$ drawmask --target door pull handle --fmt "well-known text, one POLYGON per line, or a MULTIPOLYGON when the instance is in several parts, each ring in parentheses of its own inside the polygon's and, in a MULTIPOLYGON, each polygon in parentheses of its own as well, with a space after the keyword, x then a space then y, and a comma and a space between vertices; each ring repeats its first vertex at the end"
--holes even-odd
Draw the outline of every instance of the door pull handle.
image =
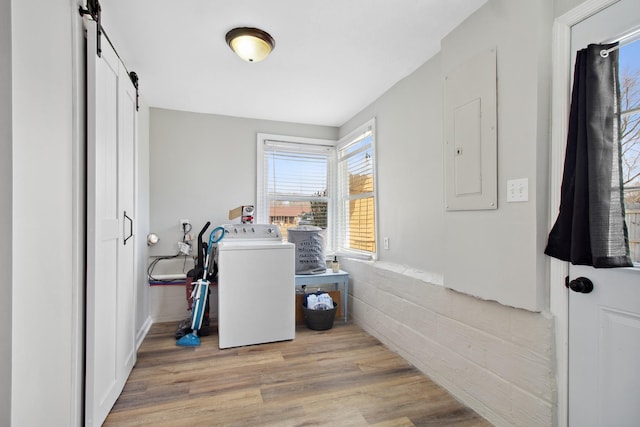
POLYGON ((129 235, 125 237, 124 236, 124 221, 123 224, 123 235, 124 239, 123 243, 125 246, 127 242, 133 235, 133 220, 127 214, 125 210, 123 214, 125 219, 129 221, 129 235))

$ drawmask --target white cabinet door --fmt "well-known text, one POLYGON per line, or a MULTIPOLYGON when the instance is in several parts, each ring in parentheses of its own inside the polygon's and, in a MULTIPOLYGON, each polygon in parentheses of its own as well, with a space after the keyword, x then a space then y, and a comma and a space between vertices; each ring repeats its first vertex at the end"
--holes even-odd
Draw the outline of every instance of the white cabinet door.
POLYGON ((103 37, 101 58, 96 55, 96 23, 89 21, 87 38, 87 257, 86 312, 86 351, 85 423, 88 427, 102 424, 123 388, 135 361, 135 286, 134 241, 131 235, 135 229, 134 189, 136 129, 135 94, 126 71, 110 46, 103 37))

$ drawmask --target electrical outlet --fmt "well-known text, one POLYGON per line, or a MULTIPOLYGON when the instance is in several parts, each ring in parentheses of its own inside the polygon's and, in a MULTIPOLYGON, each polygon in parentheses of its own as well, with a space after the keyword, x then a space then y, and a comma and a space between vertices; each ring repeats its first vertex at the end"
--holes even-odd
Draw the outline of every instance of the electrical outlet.
POLYGON ((180 231, 184 231, 185 229, 190 223, 189 219, 180 219, 180 231))
POLYGON ((384 237, 383 240, 383 246, 385 250, 389 250, 389 237, 384 237))

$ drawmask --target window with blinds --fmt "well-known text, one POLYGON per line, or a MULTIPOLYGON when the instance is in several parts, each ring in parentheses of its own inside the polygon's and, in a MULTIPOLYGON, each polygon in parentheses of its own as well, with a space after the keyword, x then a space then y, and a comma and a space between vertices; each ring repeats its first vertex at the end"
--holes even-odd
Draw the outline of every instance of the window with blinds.
POLYGON ((256 218, 259 223, 278 224, 286 241, 289 227, 304 225, 318 226, 325 230, 325 248, 331 252, 340 252, 375 259, 377 247, 375 153, 375 119, 372 119, 338 142, 333 141, 262 134, 258 134, 257 168, 258 178, 256 208, 256 218))
POLYGON ((258 190, 259 196, 258 221, 279 225, 286 241, 288 228, 303 225, 319 226, 326 231, 331 221, 331 181, 330 177, 331 163, 335 151, 334 142, 310 141, 302 138, 298 141, 286 141, 264 138, 261 142, 261 177, 258 190))
POLYGON ((376 197, 375 174, 375 149, 374 145, 375 135, 375 121, 371 120, 340 141, 337 148, 337 196, 338 202, 337 225, 337 236, 338 250, 347 250, 375 256, 376 250, 376 197))

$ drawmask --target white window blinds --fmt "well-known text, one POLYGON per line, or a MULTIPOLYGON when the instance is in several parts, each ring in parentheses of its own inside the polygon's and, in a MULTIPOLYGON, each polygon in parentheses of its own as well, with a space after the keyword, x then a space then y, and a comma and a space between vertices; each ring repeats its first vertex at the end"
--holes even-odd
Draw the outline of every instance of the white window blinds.
POLYGON ((268 222, 279 225, 285 237, 288 228, 300 225, 311 225, 320 227, 324 229, 328 228, 330 207, 330 182, 329 177, 330 163, 334 150, 333 145, 287 142, 267 139, 263 141, 262 177, 263 195, 263 207, 268 215, 268 222))
POLYGON ((376 255, 376 200, 374 131, 375 122, 372 120, 339 142, 337 153, 338 191, 339 204, 338 209, 338 250, 347 250, 376 255))

